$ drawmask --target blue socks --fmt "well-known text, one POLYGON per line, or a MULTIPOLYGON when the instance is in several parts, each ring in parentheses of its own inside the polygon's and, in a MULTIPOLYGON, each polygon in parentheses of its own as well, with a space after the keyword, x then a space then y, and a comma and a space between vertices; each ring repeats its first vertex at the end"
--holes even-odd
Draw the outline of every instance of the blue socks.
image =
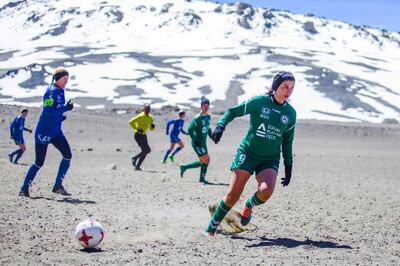
POLYGON ((40 168, 40 167, 36 166, 38 165, 32 164, 32 165, 29 169, 26 175, 24 180, 23 185, 21 188, 21 191, 26 191, 30 188, 29 187, 33 181, 37 173, 40 168))
POLYGON ((60 164, 56 179, 55 183, 54 188, 58 188, 61 187, 62 183, 63 180, 69 168, 70 164, 70 159, 65 159, 63 158, 60 164))
POLYGON ((175 155, 181 150, 181 147, 178 146, 175 150, 172 155, 174 156, 175 155))
POLYGON ((168 149, 165 154, 163 161, 166 161, 168 156, 169 155, 171 151, 168 149))
POLYGON ((24 152, 20 149, 15 152, 17 152, 16 155, 17 155, 14 161, 15 164, 17 164, 19 159, 21 158, 24 152))

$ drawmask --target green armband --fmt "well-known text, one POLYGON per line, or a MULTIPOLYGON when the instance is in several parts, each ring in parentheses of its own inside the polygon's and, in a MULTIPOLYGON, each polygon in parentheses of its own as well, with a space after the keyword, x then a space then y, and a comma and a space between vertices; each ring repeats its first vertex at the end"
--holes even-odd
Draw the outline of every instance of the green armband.
POLYGON ((54 100, 50 98, 51 99, 45 99, 44 102, 44 106, 53 106, 54 102, 54 100))

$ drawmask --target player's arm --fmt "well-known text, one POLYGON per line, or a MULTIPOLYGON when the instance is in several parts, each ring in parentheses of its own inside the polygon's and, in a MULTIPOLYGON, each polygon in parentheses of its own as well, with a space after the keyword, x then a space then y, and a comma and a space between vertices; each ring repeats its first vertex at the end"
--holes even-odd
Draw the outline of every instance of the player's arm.
POLYGON ((32 133, 32 130, 28 128, 24 127, 23 130, 28 132, 32 133))
POLYGON ((285 169, 285 176, 282 180, 281 184, 286 187, 290 182, 290 181, 292 174, 293 156, 292 149, 294 137, 295 127, 296 123, 295 118, 293 122, 294 123, 289 124, 288 129, 284 132, 283 136, 282 147, 282 153, 284 161, 285 169))
POLYGON ((252 99, 244 102, 234 107, 228 109, 220 119, 217 123, 217 125, 211 135, 211 139, 217 144, 220 140, 226 127, 233 119, 249 114, 253 108, 252 108, 255 104, 256 98, 252 99))
POLYGON ((73 104, 69 100, 67 104, 63 106, 57 107, 55 102, 53 99, 51 94, 47 94, 47 92, 44 96, 43 103, 43 115, 48 116, 58 116, 63 114, 68 111, 73 109, 73 104))
POLYGON ((174 120, 172 119, 168 121, 166 125, 166 135, 169 135, 169 131, 170 127, 174 122, 174 120))
POLYGON ((134 117, 130 120, 129 121, 129 125, 135 130, 137 130, 137 124, 139 121, 141 116, 140 114, 134 117))
POLYGON ((193 119, 189 125, 188 128, 188 133, 190 137, 193 141, 197 139, 197 135, 196 133, 197 125, 195 119, 193 119))
POLYGON ((16 123, 16 119, 14 119, 12 123, 10 125, 10 137, 12 140, 14 136, 14 132, 16 123))
POLYGON ((150 131, 152 131, 156 128, 155 127, 154 121, 152 117, 149 118, 151 118, 150 131))

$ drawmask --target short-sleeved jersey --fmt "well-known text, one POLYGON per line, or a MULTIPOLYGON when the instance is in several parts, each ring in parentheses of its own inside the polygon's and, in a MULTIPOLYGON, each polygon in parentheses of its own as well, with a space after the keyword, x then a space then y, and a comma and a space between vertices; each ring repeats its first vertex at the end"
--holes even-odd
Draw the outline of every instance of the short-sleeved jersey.
POLYGON ((257 96, 235 107, 229 109, 221 118, 218 122, 219 125, 225 128, 234 118, 250 114, 250 125, 247 134, 240 145, 239 149, 243 151, 249 156, 258 160, 280 160, 281 146, 285 165, 292 165, 293 160, 292 151, 292 146, 294 135, 294 130, 296 122, 296 112, 292 106, 286 102, 281 105, 276 102, 271 95, 264 95, 262 96, 257 96))
POLYGON ((188 132, 192 140, 193 141, 197 141, 203 144, 205 144, 207 139, 208 134, 210 137, 211 131, 210 126, 211 118, 209 114, 205 115, 203 115, 200 113, 194 117, 188 127, 188 132))

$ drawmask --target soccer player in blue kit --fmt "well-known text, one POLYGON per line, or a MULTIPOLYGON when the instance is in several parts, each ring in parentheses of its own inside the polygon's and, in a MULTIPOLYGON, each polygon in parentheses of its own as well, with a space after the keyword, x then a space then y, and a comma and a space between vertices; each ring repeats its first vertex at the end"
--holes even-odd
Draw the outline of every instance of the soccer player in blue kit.
POLYGON ((18 164, 19 159, 21 158, 26 149, 26 148, 23 136, 23 131, 27 131, 31 133, 32 133, 32 130, 25 127, 25 120, 28 114, 28 110, 27 108, 23 108, 18 116, 14 118, 13 122, 10 125, 10 133, 11 139, 13 139, 15 143, 19 148, 13 152, 11 152, 8 154, 10 162, 16 164, 18 164), (15 158, 14 160, 14 156, 16 156, 15 158))
POLYGON ((35 161, 29 169, 26 175, 19 194, 21 196, 29 197, 29 189, 37 173, 44 163, 46 155, 48 144, 53 144, 54 147, 60 151, 63 157, 60 164, 55 183, 53 187, 52 192, 67 196, 72 195, 66 191, 62 184, 64 178, 68 170, 72 156, 71 150, 69 144, 62 131, 62 123, 66 118, 64 113, 73 109, 73 103, 69 100, 66 104, 64 90, 69 78, 69 74, 64 67, 59 67, 55 69, 52 82, 47 89, 43 97, 43 108, 36 127, 35 134, 35 161))
POLYGON ((166 135, 170 135, 170 147, 166 152, 162 162, 163 163, 165 164, 169 154, 169 159, 173 162, 174 162, 174 157, 178 152, 184 148, 184 144, 183 143, 179 137, 179 135, 181 132, 186 135, 188 135, 188 134, 183 128, 184 123, 185 113, 182 109, 178 114, 180 118, 171 120, 170 119, 166 125, 166 135), (171 125, 173 125, 172 131, 169 134, 169 130, 171 125), (174 151, 173 150, 175 146, 176 144, 180 145, 174 151), (174 152, 170 155, 170 154, 172 151, 174 152))

